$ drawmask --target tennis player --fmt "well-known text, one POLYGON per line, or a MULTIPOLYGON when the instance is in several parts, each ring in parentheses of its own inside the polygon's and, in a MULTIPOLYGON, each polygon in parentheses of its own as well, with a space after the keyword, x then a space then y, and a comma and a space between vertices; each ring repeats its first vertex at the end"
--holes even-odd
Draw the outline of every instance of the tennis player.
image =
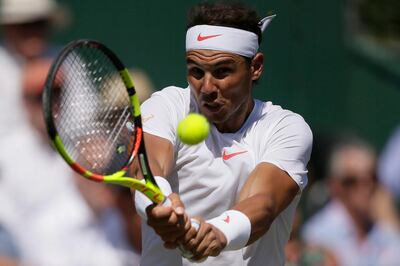
POLYGON ((272 103, 260 101, 252 97, 253 86, 262 75, 264 56, 259 50, 263 31, 272 17, 260 20, 256 12, 242 5, 227 3, 197 5, 190 11, 186 40, 187 79, 190 86, 186 88, 171 86, 153 94, 142 106, 146 144, 153 173, 160 176, 156 179, 166 194, 173 192, 169 196, 173 206, 152 205, 139 193, 135 194, 136 208, 146 221, 142 228, 143 238, 142 265, 190 265, 194 263, 183 258, 176 247, 180 244, 193 253, 192 261, 206 260, 197 265, 284 265, 284 245, 288 240, 296 207, 307 181, 307 164, 311 153, 312 135, 310 128, 301 116, 272 103), (194 146, 185 145, 179 141, 176 134, 178 122, 191 112, 203 113, 211 123, 210 135, 205 142, 194 146), (198 232, 191 226, 189 217, 195 218, 200 224, 198 232))

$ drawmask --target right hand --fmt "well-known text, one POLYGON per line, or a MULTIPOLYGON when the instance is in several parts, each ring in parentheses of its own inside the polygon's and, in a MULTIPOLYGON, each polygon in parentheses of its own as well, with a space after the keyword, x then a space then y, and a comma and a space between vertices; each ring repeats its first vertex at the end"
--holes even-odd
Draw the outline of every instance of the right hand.
POLYGON ((192 261, 201 261, 205 259, 209 256, 218 256, 227 244, 227 240, 224 234, 217 228, 211 224, 206 223, 201 217, 194 217, 200 224, 199 230, 194 235, 187 233, 180 241, 184 249, 189 251, 193 254, 192 261))

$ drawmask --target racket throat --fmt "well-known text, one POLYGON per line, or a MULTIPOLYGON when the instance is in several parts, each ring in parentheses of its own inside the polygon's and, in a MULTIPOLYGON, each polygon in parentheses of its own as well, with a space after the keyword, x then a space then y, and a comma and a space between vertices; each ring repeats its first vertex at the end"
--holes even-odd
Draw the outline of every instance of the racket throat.
POLYGON ((143 153, 139 153, 139 159, 141 170, 146 181, 150 181, 151 183, 156 184, 156 182, 152 174, 151 175, 150 167, 148 163, 147 159, 143 153))

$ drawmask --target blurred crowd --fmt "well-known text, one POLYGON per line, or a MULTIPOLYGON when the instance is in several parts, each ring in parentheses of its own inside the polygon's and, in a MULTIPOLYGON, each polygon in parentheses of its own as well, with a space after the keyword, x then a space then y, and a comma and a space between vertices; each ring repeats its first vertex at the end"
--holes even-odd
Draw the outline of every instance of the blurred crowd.
MULTIPOLYGON (((129 189, 94 183, 77 176, 51 147, 48 140, 42 113, 42 93, 46 77, 51 64, 61 47, 52 43, 51 38, 55 31, 60 30, 61 20, 66 13, 62 6, 53 0, 0 0, 1 41, 0 46, 0 207, 0 266, 19 265, 55 266, 86 265, 138 265, 141 244, 140 231, 140 220, 136 214, 129 189)), ((144 92, 151 91, 151 84, 143 72, 131 70, 137 85, 142 87, 144 92)), ((150 95, 143 93, 142 100, 150 95)))
MULTIPOLYGON (((390 141, 380 157, 369 143, 357 136, 349 134, 335 136, 323 141, 317 138, 314 143, 315 149, 310 163, 309 184, 304 194, 299 209, 291 239, 286 247, 287 265, 343 265, 347 266, 370 265, 398 265, 400 260, 400 236, 399 195, 395 193, 395 186, 388 185, 386 173, 394 165, 399 165, 390 160, 395 158, 389 156, 390 166, 387 155, 393 147, 390 141)), ((390 176, 390 181, 400 183, 400 170, 390 176)))
MULTIPOLYGON (((1 41, 0 46, 0 247, 0 265, 36 265, 40 266, 65 265, 138 265, 140 254, 140 220, 135 212, 129 190, 90 182, 76 176, 49 145, 42 115, 41 96, 46 76, 52 61, 60 48, 50 41, 61 17, 62 7, 53 0, 0 0, 1 41)), ((388 142, 381 153, 377 153, 369 143, 359 137, 346 135, 323 141, 316 136, 314 152, 310 164, 309 184, 303 195, 291 237, 286 247, 287 265, 347 265, 352 266, 381 265, 400 265, 400 220, 399 216, 400 188, 400 127, 388 142)), ((151 91, 151 84, 143 72, 133 71, 135 82, 141 91, 151 91)), ((143 93, 141 101, 150 95, 143 93)))

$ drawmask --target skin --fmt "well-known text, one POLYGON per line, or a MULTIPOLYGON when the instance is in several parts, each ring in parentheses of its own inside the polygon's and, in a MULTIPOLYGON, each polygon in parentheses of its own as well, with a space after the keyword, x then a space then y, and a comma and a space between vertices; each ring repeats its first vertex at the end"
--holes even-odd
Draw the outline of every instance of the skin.
POLYGON ((45 123, 43 118, 41 96, 47 75, 50 68, 52 62, 51 59, 43 58, 37 58, 29 61, 24 65, 22 73, 22 80, 23 98, 27 112, 29 120, 34 129, 38 131, 43 138, 47 140, 47 135, 45 123))
MULTIPOLYGON (((250 64, 241 56, 225 52, 205 50, 195 50, 187 52, 187 79, 199 105, 201 113, 205 115, 216 127, 221 132, 235 132, 241 128, 255 105, 251 93, 254 81, 259 79, 263 70, 263 54, 257 53, 250 64)), ((288 206, 299 191, 299 187, 288 174, 272 164, 260 162, 250 174, 240 193, 240 198, 233 208, 242 212, 251 220, 251 234, 247 244, 251 244, 267 232, 273 220, 288 206)), ((200 222, 200 227, 198 232, 190 226, 190 220, 184 211, 184 206, 178 195, 173 193, 170 197, 173 206, 153 205, 147 208, 148 223, 159 235, 167 248, 176 248, 178 244, 182 244, 185 248, 194 254, 194 260, 200 260, 210 256, 218 256, 227 243, 226 237, 220 230, 209 224, 201 217, 193 217, 200 222)), ((145 133, 145 142, 154 175, 168 176, 172 168, 174 154, 172 144, 165 139, 145 133)))
POLYGON ((214 123, 218 130, 223 133, 234 132, 240 128, 253 108, 254 102, 251 95, 252 83, 260 77, 263 69, 263 54, 258 53, 253 60, 250 67, 243 57, 235 54, 217 51, 203 50, 188 51, 186 58, 187 64, 187 79, 199 105, 200 112, 206 116, 210 122, 214 123))
POLYGON ((47 47, 50 23, 48 20, 44 19, 28 23, 18 24, 9 24, 3 25, 4 38, 7 45, 12 50, 26 60, 30 60, 39 57, 47 47))
POLYGON ((355 148, 347 148, 341 152, 339 158, 336 160, 337 164, 336 170, 332 174, 330 178, 330 187, 331 193, 335 199, 339 200, 345 207, 352 218, 357 230, 358 236, 361 240, 366 237, 373 223, 371 215, 371 204, 373 204, 373 196, 377 188, 377 184, 375 178, 375 156, 372 154, 364 150, 355 148))

